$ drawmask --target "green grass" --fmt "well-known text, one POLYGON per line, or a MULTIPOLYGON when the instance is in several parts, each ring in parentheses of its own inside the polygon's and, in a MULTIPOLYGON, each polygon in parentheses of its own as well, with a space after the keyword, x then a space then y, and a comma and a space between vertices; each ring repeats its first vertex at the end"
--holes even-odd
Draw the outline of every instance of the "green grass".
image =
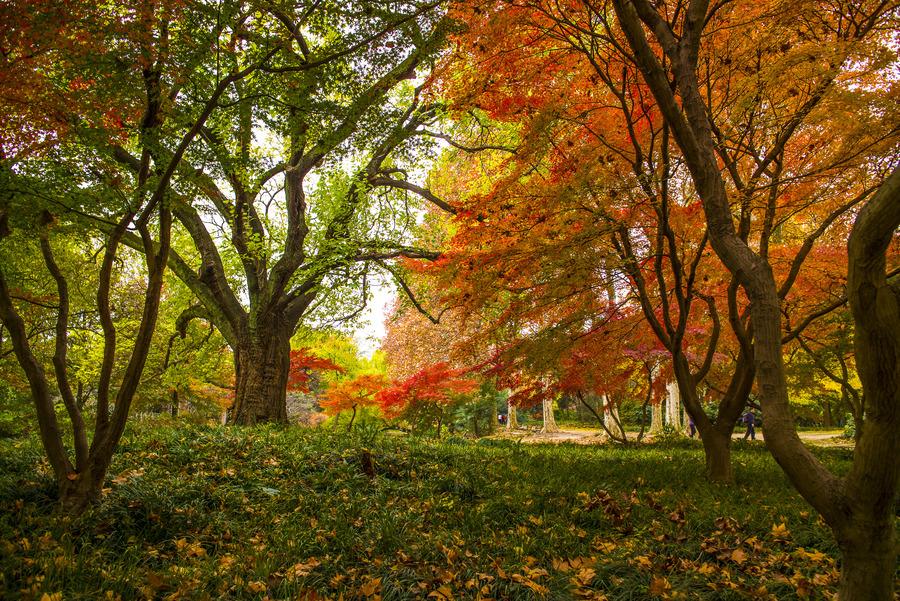
MULTIPOLYGON (((649 598, 758 599, 826 598, 836 590, 835 543, 827 530, 793 490, 763 448, 735 443, 736 485, 712 487, 703 480, 702 450, 694 440, 629 449, 567 445, 523 445, 505 441, 425 440, 402 436, 357 437, 293 428, 244 429, 136 424, 121 444, 103 501, 77 520, 53 514, 52 484, 36 438, 0 439, 0 597, 30 599, 62 592, 62 599, 220 599, 418 598, 569 599, 645 599, 649 598), (374 459, 375 477, 365 474, 368 453, 374 459), (784 523, 788 534, 772 534, 773 525, 784 523)), ((838 448, 815 451, 836 470, 847 470, 850 452, 838 448)))

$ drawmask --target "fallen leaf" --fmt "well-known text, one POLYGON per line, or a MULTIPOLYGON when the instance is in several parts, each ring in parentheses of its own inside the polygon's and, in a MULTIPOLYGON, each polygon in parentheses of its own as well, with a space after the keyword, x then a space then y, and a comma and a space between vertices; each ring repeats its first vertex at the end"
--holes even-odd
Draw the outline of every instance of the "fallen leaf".
POLYGON ((430 598, 436 598, 440 600, 452 600, 452 588, 446 584, 430 592, 427 597, 430 598))
POLYGON ((649 591, 651 595, 660 596, 666 595, 671 589, 671 585, 666 577, 653 577, 650 584, 649 591))

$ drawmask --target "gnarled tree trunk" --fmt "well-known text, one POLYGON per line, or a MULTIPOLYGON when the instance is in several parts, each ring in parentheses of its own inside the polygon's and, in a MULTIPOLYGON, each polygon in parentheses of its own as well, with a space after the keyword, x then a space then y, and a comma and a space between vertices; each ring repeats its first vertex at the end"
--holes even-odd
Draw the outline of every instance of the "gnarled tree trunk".
POLYGON ((234 353, 236 378, 235 387, 235 403, 230 415, 230 422, 239 425, 250 425, 269 422, 287 422, 286 394, 290 365, 290 331, 284 330, 267 329, 255 335, 249 335, 240 341, 234 353))

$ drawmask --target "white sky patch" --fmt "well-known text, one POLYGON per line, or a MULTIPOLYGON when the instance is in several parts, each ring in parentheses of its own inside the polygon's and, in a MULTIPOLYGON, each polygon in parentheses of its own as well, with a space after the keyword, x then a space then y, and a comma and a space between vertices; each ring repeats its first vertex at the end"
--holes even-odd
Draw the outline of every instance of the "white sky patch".
POLYGON ((368 302, 360 324, 353 332, 353 337, 357 344, 361 355, 370 358, 374 352, 379 349, 386 332, 386 320, 397 295, 395 283, 380 273, 377 280, 373 281, 371 287, 372 297, 368 302))

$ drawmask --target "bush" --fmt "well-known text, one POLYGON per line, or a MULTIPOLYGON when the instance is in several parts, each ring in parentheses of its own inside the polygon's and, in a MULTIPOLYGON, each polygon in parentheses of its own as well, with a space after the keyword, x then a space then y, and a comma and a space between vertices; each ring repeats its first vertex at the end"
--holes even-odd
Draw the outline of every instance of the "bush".
POLYGON ((855 421, 852 415, 849 415, 845 423, 842 435, 845 438, 855 438, 856 434, 856 426, 855 421))

